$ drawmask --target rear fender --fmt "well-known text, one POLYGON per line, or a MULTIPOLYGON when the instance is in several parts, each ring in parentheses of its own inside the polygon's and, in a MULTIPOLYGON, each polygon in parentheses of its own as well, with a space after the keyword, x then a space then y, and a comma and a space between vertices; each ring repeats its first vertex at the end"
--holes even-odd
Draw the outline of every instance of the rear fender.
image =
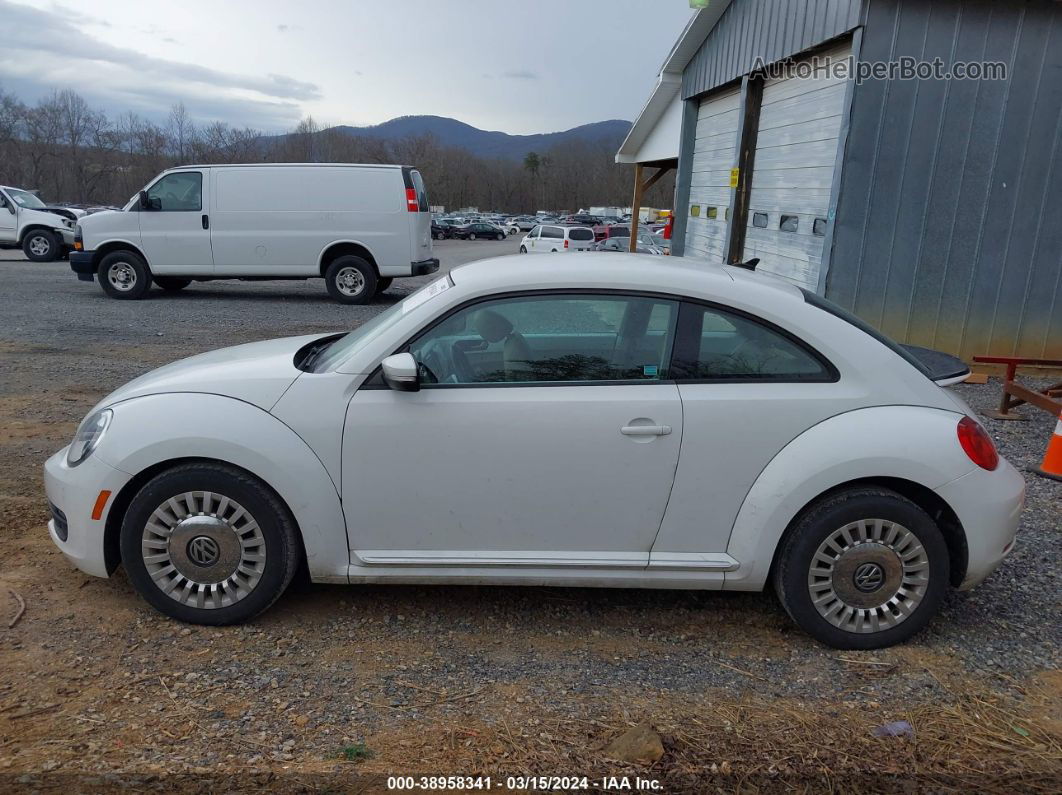
POLYGON ((808 504, 822 494, 845 483, 861 479, 890 477, 911 481, 934 490, 970 472, 975 467, 960 447, 955 429, 962 414, 939 409, 914 406, 883 406, 855 410, 827 419, 804 432, 782 449, 760 474, 739 509, 726 552, 740 563, 737 570, 725 573, 724 590, 761 590, 765 585, 776 550, 788 526, 808 504))

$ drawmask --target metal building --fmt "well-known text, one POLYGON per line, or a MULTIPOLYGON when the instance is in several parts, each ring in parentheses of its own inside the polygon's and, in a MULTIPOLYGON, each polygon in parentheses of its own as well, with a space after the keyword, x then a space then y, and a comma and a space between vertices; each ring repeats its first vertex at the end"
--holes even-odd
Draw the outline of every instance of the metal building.
POLYGON ((824 294, 897 339, 962 355, 986 354, 1062 358, 1062 3, 1046 0, 713 0, 694 16, 666 60, 653 93, 615 159, 647 168, 677 166, 673 253, 720 263, 760 258, 759 268, 824 294), (971 63, 979 77, 957 75, 971 63))

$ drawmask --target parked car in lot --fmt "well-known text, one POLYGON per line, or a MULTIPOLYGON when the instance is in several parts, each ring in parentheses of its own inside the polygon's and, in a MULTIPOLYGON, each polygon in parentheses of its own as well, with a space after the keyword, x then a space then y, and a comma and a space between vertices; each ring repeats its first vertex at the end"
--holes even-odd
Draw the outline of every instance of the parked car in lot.
POLYGON ((615 237, 624 237, 629 238, 631 233, 630 225, 618 224, 599 224, 594 226, 595 239, 600 242, 615 237))
POLYGON ((463 226, 455 227, 452 234, 456 238, 469 240, 486 239, 504 240, 506 237, 506 233, 504 229, 491 223, 481 222, 474 222, 463 226))
POLYGON ((330 296, 341 303, 364 304, 389 286, 393 279, 428 274, 439 268, 433 255, 428 196, 419 172, 406 166, 335 164, 254 164, 190 166, 165 171, 118 212, 101 212, 83 217, 77 227, 70 267, 87 282, 96 277, 105 293, 119 299, 143 299, 154 282, 165 290, 181 290, 194 280, 323 278, 330 296))
POLYGON ((44 465, 51 538, 70 562, 90 575, 109 576, 121 563, 135 588, 158 610, 182 621, 224 625, 249 619, 274 603, 300 568, 316 581, 339 583, 417 582, 639 587, 753 591, 772 586, 792 618, 816 639, 839 648, 875 648, 902 641, 926 626, 949 588, 971 589, 987 577, 1013 546, 1026 482, 996 451, 973 412, 945 386, 968 374, 962 362, 897 345, 829 302, 782 280, 730 266, 604 254, 571 265, 564 259, 492 258, 457 268, 347 334, 313 335, 253 343, 192 357, 141 376, 102 399, 80 425, 72 442, 44 465))
POLYGON ((572 251, 588 251, 594 243, 593 231, 589 227, 542 224, 535 227, 520 241, 519 253, 554 253, 572 251))
MULTIPOLYGON (((629 252, 630 238, 629 234, 625 236, 613 236, 595 243, 593 247, 595 251, 629 252)), ((652 236, 644 232, 639 232, 637 238, 638 242, 636 252, 644 254, 659 255, 664 253, 663 248, 658 245, 652 236)))
POLYGON ((597 216, 585 214, 572 214, 566 216, 563 220, 565 224, 588 226, 592 228, 604 224, 603 219, 597 216))
POLYGON ((540 223, 540 220, 529 216, 524 216, 511 219, 508 222, 506 227, 508 234, 513 235, 523 232, 529 231, 535 226, 540 223))
POLYGON ((74 221, 47 209, 46 205, 32 192, 22 189, 0 185, 0 248, 21 248, 28 259, 38 262, 52 261, 64 257, 74 243, 74 221))
POLYGON ((431 223, 431 232, 433 239, 438 240, 449 238, 451 235, 452 226, 433 220, 431 223))

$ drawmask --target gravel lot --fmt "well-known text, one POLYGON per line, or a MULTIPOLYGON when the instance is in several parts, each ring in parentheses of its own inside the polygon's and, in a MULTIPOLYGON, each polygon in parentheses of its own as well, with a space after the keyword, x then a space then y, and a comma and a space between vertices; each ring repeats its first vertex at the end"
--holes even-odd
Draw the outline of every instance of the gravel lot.
MULTIPOLYGON (((345 307, 329 301, 322 282, 210 283, 132 303, 107 299, 96 285, 76 281, 65 263, 29 264, 15 251, 0 253, 0 550, 0 788, 93 789, 124 783, 140 788, 384 790, 384 774, 636 774, 662 782, 663 792, 843 781, 858 789, 884 791, 914 780, 916 788, 1058 790, 1062 785, 1062 678, 1060 674, 1062 484, 1028 475, 1028 502, 1017 549, 983 587, 950 597, 939 617, 912 643, 885 651, 838 653, 814 643, 792 625, 771 595, 548 588, 303 586, 249 627, 190 628, 161 618, 136 597, 123 573, 103 581, 72 571, 48 539, 40 466, 48 455, 68 442, 80 418, 105 393, 156 365, 227 344, 355 327, 429 278, 401 281, 369 307, 345 307), (637 722, 651 724, 663 735, 664 757, 649 767, 608 761, 602 747, 637 722), (871 729, 897 719, 913 723, 915 739, 874 737, 871 729), (18 608, 10 588, 26 602, 25 613, 13 628, 5 627, 18 608)), ((1038 464, 1055 421, 1042 412, 1023 409, 1028 422, 987 422, 1003 454, 1019 467, 1038 464)), ((444 270, 473 259, 515 252, 512 239, 501 243, 446 241, 435 244, 444 270)), ((999 382, 960 386, 956 390, 979 411, 998 400, 999 382)))

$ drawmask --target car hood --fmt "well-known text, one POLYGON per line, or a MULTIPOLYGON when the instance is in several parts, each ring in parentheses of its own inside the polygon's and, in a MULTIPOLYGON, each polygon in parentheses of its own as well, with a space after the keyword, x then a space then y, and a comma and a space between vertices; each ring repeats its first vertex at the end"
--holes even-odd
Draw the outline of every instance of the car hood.
POLYGON ((32 223, 38 223, 58 229, 68 229, 73 227, 73 222, 56 213, 44 209, 26 208, 19 209, 21 220, 23 227, 32 223))
POLYGON ((144 374, 114 391, 97 405, 97 409, 134 398, 155 394, 184 392, 218 394, 247 402, 268 411, 302 372, 294 364, 295 353, 308 343, 327 335, 318 334, 263 341, 225 348, 183 359, 144 374))

